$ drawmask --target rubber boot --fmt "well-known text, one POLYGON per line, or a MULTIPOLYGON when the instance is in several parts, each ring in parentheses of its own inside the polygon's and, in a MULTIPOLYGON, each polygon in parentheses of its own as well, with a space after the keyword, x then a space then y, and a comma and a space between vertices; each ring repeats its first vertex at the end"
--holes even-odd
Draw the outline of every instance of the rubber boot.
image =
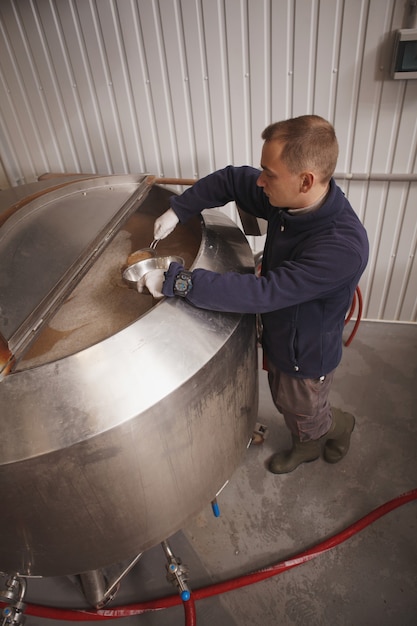
POLYGON ((289 473, 296 469, 300 464, 313 461, 319 458, 321 451, 321 440, 310 440, 302 443, 297 436, 292 435, 293 447, 289 450, 277 453, 272 456, 269 462, 268 467, 269 471, 275 474, 280 474, 289 473))
POLYGON ((336 463, 343 459, 349 450, 351 434, 352 434, 355 424, 355 417, 349 413, 341 411, 342 410, 332 408, 333 419, 331 428, 324 437, 326 440, 323 456, 328 463, 336 463))

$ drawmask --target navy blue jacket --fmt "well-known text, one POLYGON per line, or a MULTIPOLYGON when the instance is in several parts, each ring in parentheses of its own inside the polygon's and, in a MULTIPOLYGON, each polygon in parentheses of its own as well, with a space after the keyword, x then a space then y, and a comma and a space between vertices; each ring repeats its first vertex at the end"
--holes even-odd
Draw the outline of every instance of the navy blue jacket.
MULTIPOLYGON (((294 215, 283 209, 272 206, 261 188, 255 185, 260 171, 247 166, 239 167, 229 166, 203 178, 182 194, 171 198, 171 206, 182 224, 204 209, 222 206, 234 200, 241 209, 268 222, 267 234, 262 263, 262 276, 232 272, 221 274, 201 269, 194 270, 192 277, 193 287, 186 299, 196 307, 219 311, 262 314, 263 332, 262 342, 266 357, 281 370, 290 375, 303 378, 317 378, 330 372, 339 364, 342 352, 342 335, 346 313, 350 307, 356 287, 367 263, 369 247, 366 231, 341 190, 332 179, 328 196, 320 208, 310 213, 294 215)), ((171 263, 163 287, 164 296, 173 296, 173 282, 181 266, 171 263)))

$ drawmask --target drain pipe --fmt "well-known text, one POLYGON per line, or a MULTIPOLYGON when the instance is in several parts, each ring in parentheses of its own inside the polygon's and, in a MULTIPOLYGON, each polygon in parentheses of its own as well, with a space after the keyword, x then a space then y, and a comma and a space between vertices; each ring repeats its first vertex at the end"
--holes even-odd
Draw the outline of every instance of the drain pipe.
MULTIPOLYGON (((192 626, 196 624, 195 617, 194 600, 203 599, 256 583, 282 573, 309 561, 339 545, 388 513, 412 501, 417 499, 417 488, 396 497, 380 506, 349 526, 344 530, 317 544, 312 548, 298 554, 292 558, 242 576, 193 591, 193 600, 184 603, 185 614, 187 619, 186 626, 192 626)), ((182 601, 181 597, 178 594, 159 599, 112 608, 100 609, 95 611, 54 608, 32 604, 26 604, 26 614, 37 617, 68 621, 93 621, 106 620, 137 615, 148 612, 160 610, 179 605, 182 601)), ((5 607, 0 601, 0 608, 5 607)))

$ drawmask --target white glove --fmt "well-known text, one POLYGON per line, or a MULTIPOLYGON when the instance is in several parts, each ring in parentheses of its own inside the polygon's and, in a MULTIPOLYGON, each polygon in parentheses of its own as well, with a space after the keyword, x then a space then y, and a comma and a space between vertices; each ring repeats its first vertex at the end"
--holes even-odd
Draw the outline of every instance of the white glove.
POLYGON ((163 297, 162 288, 163 283, 165 279, 165 271, 162 269, 155 269, 148 272, 142 277, 140 279, 137 284, 137 289, 139 293, 143 292, 144 287, 147 287, 148 290, 154 298, 158 299, 163 297))
POLYGON ((154 239, 158 240, 166 238, 175 228, 178 224, 179 220, 172 208, 171 208, 164 212, 161 216, 155 220, 154 227, 154 239))

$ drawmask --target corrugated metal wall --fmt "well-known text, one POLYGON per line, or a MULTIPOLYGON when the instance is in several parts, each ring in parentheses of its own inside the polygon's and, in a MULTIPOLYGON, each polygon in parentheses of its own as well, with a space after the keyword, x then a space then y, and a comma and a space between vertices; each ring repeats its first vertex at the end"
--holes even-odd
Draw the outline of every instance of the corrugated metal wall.
MULTIPOLYGON (((150 172, 157 175, 197 178, 230 163, 259 165, 262 129, 272 121, 306 113, 318 113, 334 122, 340 143, 339 181, 367 228, 371 243, 371 261, 361 284, 367 318, 417 322, 417 264, 415 258, 417 235, 416 137, 417 133, 417 80, 394 81, 389 78, 394 30, 404 26, 410 3, 404 0, 0 0, 0 145, 1 153, 0 186, 29 183, 46 171, 96 173, 150 172)), ((261 249, 263 241, 252 240, 254 250, 261 249)), ((234 207, 226 211, 236 218, 234 207)))

